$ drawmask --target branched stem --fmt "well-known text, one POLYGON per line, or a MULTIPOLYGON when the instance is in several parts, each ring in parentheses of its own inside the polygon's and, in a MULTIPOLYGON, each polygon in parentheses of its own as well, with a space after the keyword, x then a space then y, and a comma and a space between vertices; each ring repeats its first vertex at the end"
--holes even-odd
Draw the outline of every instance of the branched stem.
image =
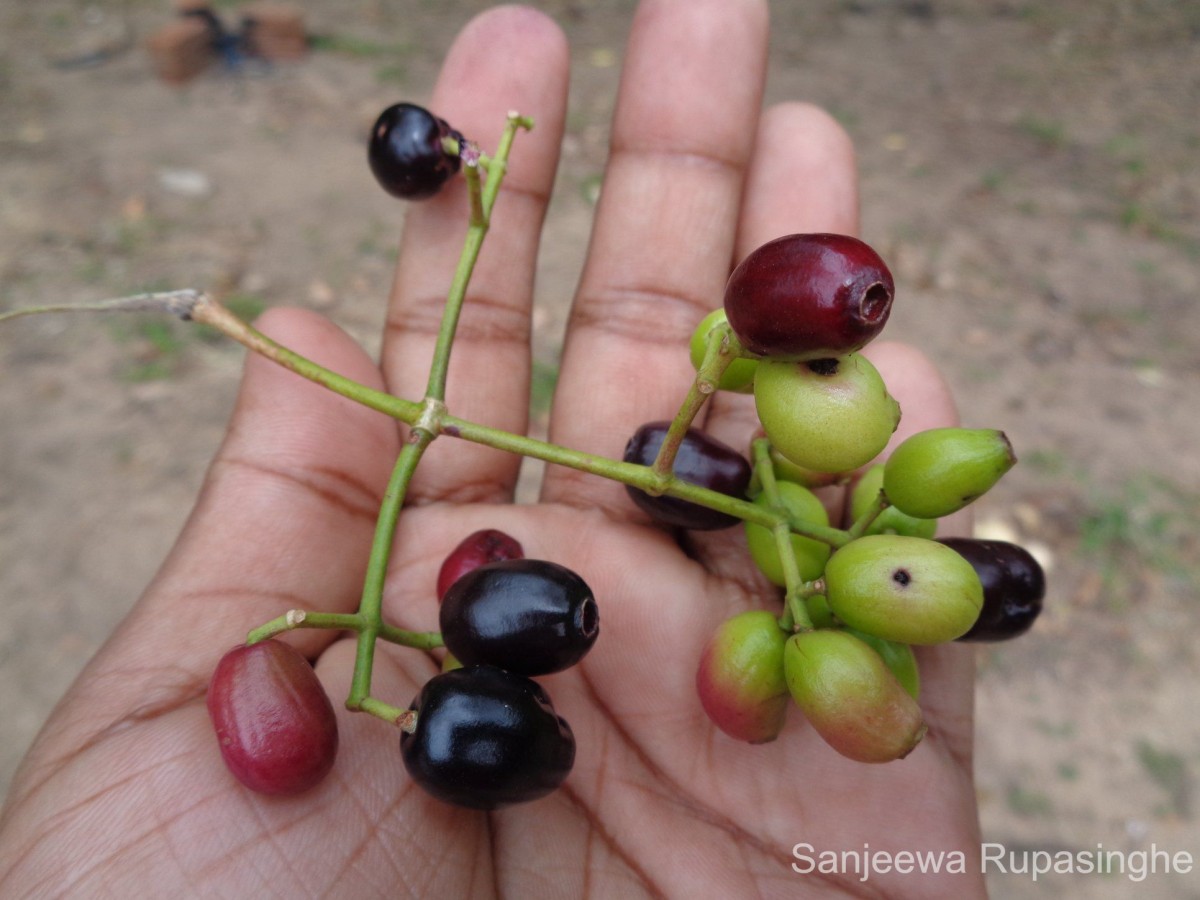
POLYGON ((769 453, 769 442, 765 439, 756 439, 752 445, 754 465, 769 506, 782 517, 772 528, 776 549, 779 554, 785 582, 785 612, 780 624, 793 631, 806 631, 814 629, 804 599, 813 592, 813 584, 804 581, 801 576, 792 543, 787 510, 782 501, 769 453))

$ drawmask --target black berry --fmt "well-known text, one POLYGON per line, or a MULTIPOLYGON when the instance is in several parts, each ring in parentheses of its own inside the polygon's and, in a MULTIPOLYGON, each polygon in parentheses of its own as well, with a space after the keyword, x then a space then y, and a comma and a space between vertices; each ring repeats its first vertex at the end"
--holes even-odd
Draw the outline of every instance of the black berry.
POLYGON ((982 611, 974 626, 958 640, 988 642, 1010 639, 1027 631, 1041 612, 1045 590, 1044 572, 1035 558, 1025 549, 1009 542, 966 538, 945 538, 940 541, 955 550, 967 560, 975 570, 983 586, 984 595, 982 611))
POLYGON ((440 609, 440 627, 446 647, 463 665, 494 665, 522 675, 540 675, 560 671, 578 662, 594 644, 599 632, 598 610, 591 589, 574 571, 545 560, 513 559, 484 565, 463 575, 448 588, 440 609))
POLYGON ((410 103, 400 103, 387 108, 378 118, 372 130, 368 150, 369 165, 378 182, 389 194, 407 200, 425 199, 437 193, 445 182, 460 169, 460 160, 457 155, 448 154, 443 147, 443 138, 451 137, 463 144, 463 138, 444 121, 423 108, 410 103))
POLYGON ((474 666, 443 673, 429 680, 409 707, 416 712, 415 732, 401 735, 400 745, 403 761, 412 779, 435 798, 459 806, 487 810, 537 799, 555 790, 570 772, 575 756, 575 739, 569 726, 555 711, 546 692, 531 679, 491 666, 474 666))

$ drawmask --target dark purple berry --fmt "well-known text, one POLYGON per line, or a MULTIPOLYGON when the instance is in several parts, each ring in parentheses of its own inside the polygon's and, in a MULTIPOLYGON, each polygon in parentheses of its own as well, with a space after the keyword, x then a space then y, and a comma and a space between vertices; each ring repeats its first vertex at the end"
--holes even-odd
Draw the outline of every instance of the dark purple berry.
POLYGON ((441 600, 451 585, 465 574, 485 564, 511 559, 519 559, 524 557, 523 547, 516 539, 497 529, 486 529, 472 533, 461 542, 443 562, 437 578, 437 597, 441 600))
POLYGON ((730 326, 746 349, 766 357, 790 360, 808 360, 843 356, 864 346, 881 331, 889 316, 894 294, 894 281, 885 263, 871 247, 856 238, 838 234, 795 234, 776 239, 754 250, 732 273, 725 289, 724 306, 730 326))
POLYGON ((378 118, 372 130, 368 150, 369 165, 380 185, 391 195, 408 200, 426 199, 436 194, 445 182, 460 169, 460 158, 445 151, 442 139, 450 137, 463 144, 462 136, 441 119, 418 105, 401 103, 387 108, 378 118))
POLYGON ((404 765, 415 782, 437 799, 459 806, 487 810, 537 799, 551 792, 561 784, 571 770, 575 755, 575 739, 567 722, 557 715, 546 692, 531 679, 491 666, 473 666, 454 670, 433 677, 426 683, 409 707, 416 712, 415 731, 401 735, 400 746, 404 765))
MULTIPOLYGON (((737 451, 696 429, 688 429, 674 461, 673 472, 682 481, 738 498, 743 497, 751 479, 751 468, 747 460, 737 451)), ((718 530, 738 524, 742 520, 691 502, 666 496, 653 496, 636 488, 626 486, 629 495, 636 505, 659 523, 691 530, 718 530)), ((670 422, 651 422, 641 426, 627 443, 623 457, 624 461, 644 465, 652 465, 670 428, 670 422)))
POLYGON ((525 676, 541 675, 559 671, 577 663, 591 648, 599 633, 598 609, 590 588, 575 572, 555 563, 541 560, 513 559, 485 565, 468 572, 450 586, 440 607, 440 627, 445 646, 464 666, 491 664, 525 676))
POLYGON ((327 775, 334 763, 338 745, 337 717, 310 663, 294 647, 273 639, 234 648, 219 661, 207 690, 207 706, 227 769, 247 788, 265 794, 297 794, 313 787, 327 775))
POLYGON ((978 574, 984 590, 984 599, 981 613, 974 626, 958 640, 988 642, 1010 639, 1027 631, 1041 612, 1045 590, 1044 572, 1036 559, 1025 549, 1009 542, 964 538, 945 538, 940 541, 955 550, 969 562, 978 574))

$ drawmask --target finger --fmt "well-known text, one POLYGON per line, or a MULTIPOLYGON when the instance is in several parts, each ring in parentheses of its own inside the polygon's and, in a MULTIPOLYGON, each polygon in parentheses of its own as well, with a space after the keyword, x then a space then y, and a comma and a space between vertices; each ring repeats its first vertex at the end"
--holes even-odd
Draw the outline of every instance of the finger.
MULTIPOLYGON (((78 681, 71 695, 87 697, 90 714, 101 717, 132 702, 148 709, 202 690, 219 656, 257 626, 293 608, 348 611, 357 605, 377 509, 399 441, 391 420, 329 392, 253 354, 247 360, 235 412, 188 523, 156 579, 78 681)), ((267 313, 258 324, 268 335, 337 372, 379 388, 382 380, 369 358, 350 338, 326 320, 305 311, 283 310, 267 313)), ((288 637, 310 655, 332 638, 330 632, 300 631, 288 637)))
MULTIPOLYGON (((768 109, 761 119, 740 213, 734 262, 739 262, 759 246, 786 234, 826 232, 856 234, 858 230, 858 196, 856 159, 852 142, 846 132, 829 114, 809 103, 786 103, 768 109)), ((704 427, 715 437, 743 450, 758 424, 752 398, 719 392, 712 402, 704 427)))
MULTIPOLYGON (((609 456, 619 456, 630 434, 645 421, 673 416, 694 375, 687 359, 687 338, 704 313, 715 306, 729 271, 745 167, 749 161, 760 104, 765 60, 767 9, 759 0, 648 0, 639 7, 631 32, 614 121, 610 155, 588 258, 571 317, 551 423, 552 441, 609 456)), ((558 468, 549 470, 543 495, 552 500, 629 511, 620 487, 558 468)))
MULTIPOLYGON (((503 7, 481 14, 466 27, 449 52, 431 102, 431 110, 489 152, 494 149, 510 109, 535 119, 533 131, 517 134, 511 161, 460 320, 448 380, 447 406, 455 415, 523 434, 528 417, 530 313, 537 248, 548 196, 553 184, 565 114, 568 62, 565 40, 553 21, 528 7, 503 7)), ((456 178, 435 199, 408 208, 387 321, 382 364, 390 391, 416 400, 423 396, 447 290, 456 267, 468 224, 468 201, 464 179, 456 178)), ((520 458, 484 447, 447 439, 430 452, 410 486, 409 499, 503 500, 512 494, 520 458)))

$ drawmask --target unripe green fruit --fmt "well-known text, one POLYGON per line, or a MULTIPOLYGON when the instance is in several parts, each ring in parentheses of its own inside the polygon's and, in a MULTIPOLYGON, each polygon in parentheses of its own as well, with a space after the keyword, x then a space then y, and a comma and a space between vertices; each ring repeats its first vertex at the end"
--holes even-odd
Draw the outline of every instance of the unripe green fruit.
POLYGON ((914 700, 919 700, 920 688, 920 677, 914 652, 909 645, 887 640, 874 635, 852 629, 845 629, 874 649, 881 657, 888 668, 914 700))
POLYGON ((800 466, 819 472, 845 472, 866 464, 883 450, 900 420, 899 404, 889 394, 879 373, 865 357, 854 353, 834 359, 799 362, 784 362, 765 359, 759 362, 754 385, 755 402, 759 418, 767 437, 783 456, 800 466))
POLYGON ((796 483, 811 489, 828 486, 845 484, 850 480, 851 472, 820 472, 800 466, 783 456, 775 447, 771 446, 769 452, 771 462, 778 479, 796 483))
MULTIPOLYGON (((772 583, 781 586, 786 586, 783 567, 774 535, 770 528, 748 522, 745 526, 747 542, 752 558, 756 565, 772 583)), ((829 526, 828 514, 820 500, 809 490, 800 485, 780 480, 777 485, 781 503, 790 516, 802 521, 822 526, 829 526)), ((813 539, 793 534, 790 539, 795 555, 801 579, 811 581, 820 576, 831 553, 830 545, 813 539)), ((755 498, 754 503, 765 508, 770 506, 764 491, 755 498)))
POLYGON ((788 635, 781 629, 775 616, 767 611, 749 611, 730 618, 720 625, 701 654, 696 679, 697 691, 705 712, 715 725, 733 738, 752 743, 764 743, 775 739, 783 727, 788 703, 788 690, 784 677, 783 654, 788 635))
POLYGON ((789 639, 784 651, 784 665, 787 684, 792 697, 821 737, 842 755, 861 762, 887 762, 904 757, 915 747, 926 731, 919 706, 891 672, 878 652, 851 633, 838 630, 819 630, 799 633, 789 639))
MULTIPOLYGON (((750 359, 736 359, 730 363, 719 380, 718 387, 722 390, 749 394, 753 389, 753 383, 757 367, 757 361, 750 359)), ((689 348, 692 365, 698 370, 702 364, 707 347, 708 335, 715 327, 728 324, 724 308, 718 308, 704 317, 691 336, 689 348)))
MULTIPOLYGON (((866 530, 864 534, 896 534, 926 538, 933 538, 937 529, 937 519, 923 519, 910 516, 894 506, 889 506, 880 513, 866 530)), ((851 492, 850 510, 851 520, 856 521, 865 514, 872 505, 882 488, 884 475, 884 464, 879 464, 869 468, 851 492)))
POLYGON ((952 640, 967 632, 979 616, 983 600, 982 584, 973 567, 961 555, 937 541, 898 535, 871 535, 855 540, 837 550, 829 560, 825 570, 826 597, 835 616, 849 627, 904 644, 935 644, 952 640))
POLYGON ((920 518, 940 518, 962 509, 990 489, 1017 462, 1011 445, 1003 431, 987 429, 942 428, 928 430, 912 435, 895 448, 885 465, 883 486, 890 502, 908 515, 920 518))

